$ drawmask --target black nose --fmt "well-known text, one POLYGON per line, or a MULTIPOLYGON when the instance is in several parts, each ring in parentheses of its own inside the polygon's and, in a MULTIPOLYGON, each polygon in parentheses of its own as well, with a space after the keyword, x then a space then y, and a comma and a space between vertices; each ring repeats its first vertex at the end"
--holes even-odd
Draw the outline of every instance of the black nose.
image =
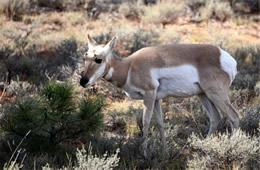
POLYGON ((80 80, 80 85, 84 87, 89 81, 88 78, 86 78, 82 77, 80 80))

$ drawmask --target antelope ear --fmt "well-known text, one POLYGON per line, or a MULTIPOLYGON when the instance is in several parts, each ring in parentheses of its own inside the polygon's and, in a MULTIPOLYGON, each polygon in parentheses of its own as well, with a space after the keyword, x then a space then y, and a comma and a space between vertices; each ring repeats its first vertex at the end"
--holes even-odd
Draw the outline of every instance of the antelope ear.
POLYGON ((117 39, 118 39, 115 35, 110 42, 106 44, 105 49, 105 53, 108 54, 112 52, 117 43, 117 39))
POLYGON ((93 49, 96 45, 97 47, 97 45, 96 41, 91 38, 89 34, 87 36, 88 44, 88 48, 91 49, 92 48, 93 49))

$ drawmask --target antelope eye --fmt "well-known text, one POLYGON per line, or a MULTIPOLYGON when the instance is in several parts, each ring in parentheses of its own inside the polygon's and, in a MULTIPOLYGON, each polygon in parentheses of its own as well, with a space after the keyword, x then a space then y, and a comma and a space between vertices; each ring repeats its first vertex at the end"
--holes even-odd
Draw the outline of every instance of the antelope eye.
POLYGON ((94 60, 97 64, 101 64, 102 60, 102 59, 95 58, 95 60, 94 60))

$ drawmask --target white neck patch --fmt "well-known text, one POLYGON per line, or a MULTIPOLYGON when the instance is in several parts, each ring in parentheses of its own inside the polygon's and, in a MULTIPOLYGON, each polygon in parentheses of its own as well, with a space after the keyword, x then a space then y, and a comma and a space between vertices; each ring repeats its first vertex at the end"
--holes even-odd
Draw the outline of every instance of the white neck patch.
POLYGON ((108 72, 104 78, 107 80, 111 79, 112 76, 114 71, 114 68, 111 67, 108 72))

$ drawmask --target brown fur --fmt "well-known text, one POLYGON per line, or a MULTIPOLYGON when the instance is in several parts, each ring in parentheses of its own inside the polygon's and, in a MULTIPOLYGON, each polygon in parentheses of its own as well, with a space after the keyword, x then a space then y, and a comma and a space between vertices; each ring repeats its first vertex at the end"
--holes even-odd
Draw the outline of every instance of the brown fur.
MULTIPOLYGON (((159 80, 153 81, 151 73, 151 69, 156 68, 171 68, 183 65, 192 65, 198 70, 199 81, 194 83, 199 89, 196 93, 200 98, 208 113, 210 120, 210 128, 208 135, 214 134, 217 130, 217 126, 223 115, 228 117, 234 130, 239 127, 239 118, 237 113, 231 104, 228 97, 228 90, 232 80, 230 78, 228 74, 221 67, 221 63, 220 58, 221 54, 220 49, 211 45, 180 44, 176 45, 166 45, 154 47, 149 47, 139 50, 128 57, 120 60, 108 53, 107 56, 101 56, 106 62, 106 67, 103 77, 107 77, 106 74, 110 74, 108 69, 113 68, 113 74, 108 76, 109 77, 108 81, 115 83, 120 88, 125 88, 127 92, 131 91, 134 99, 141 96, 144 101, 143 124, 143 134, 144 140, 143 144, 144 154, 146 157, 148 131, 153 111, 156 115, 156 119, 161 136, 164 151, 167 151, 167 144, 165 138, 163 124, 163 115, 161 107, 161 98, 156 98, 159 80), (130 76, 130 82, 124 87, 130 76)), ((86 73, 82 77, 83 81, 86 75, 87 76, 91 77, 100 66, 92 62, 88 65, 92 68, 86 68, 86 73)), ((111 52, 116 44, 116 38, 113 38, 104 48, 111 52)), ((90 46, 96 46, 96 43, 89 37, 90 46)), ((94 50, 100 48, 98 45, 94 50)), ((91 54, 95 57, 95 52, 91 54)))
POLYGON ((126 80, 126 69, 128 70, 129 67, 131 67, 131 74, 133 77, 131 83, 138 87, 146 90, 153 89, 154 87, 151 80, 150 73, 150 68, 164 68, 177 66, 181 65, 186 64, 194 65, 198 70, 199 75, 201 82, 207 82, 210 80, 218 81, 224 77, 226 78, 227 86, 230 81, 228 75, 221 69, 220 62, 220 53, 219 48, 211 45, 202 45, 186 44, 181 45, 167 45, 155 47, 150 47, 144 48, 136 52, 130 56, 126 58, 120 64, 120 61, 114 62, 111 63, 117 63, 113 66, 117 71, 117 67, 120 71, 120 73, 115 73, 110 81, 116 81, 120 82, 117 87, 123 87, 126 80), (140 69, 142 70, 140 73, 140 69), (138 75, 142 74, 142 76, 138 75))

